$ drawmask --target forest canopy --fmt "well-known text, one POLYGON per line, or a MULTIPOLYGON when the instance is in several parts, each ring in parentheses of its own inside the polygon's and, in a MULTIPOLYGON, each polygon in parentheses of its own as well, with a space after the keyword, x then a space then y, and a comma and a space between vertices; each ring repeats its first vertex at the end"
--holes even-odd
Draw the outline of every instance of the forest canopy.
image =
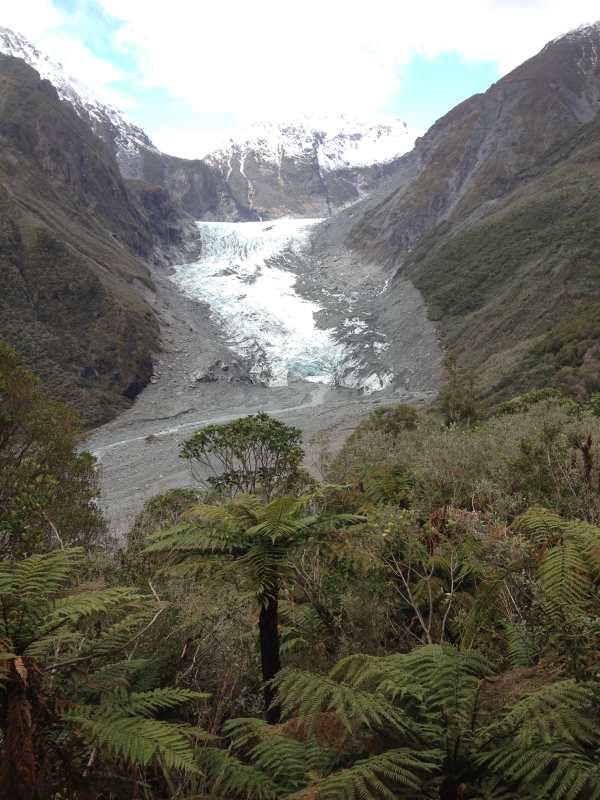
POLYGON ((94 500, 97 492, 91 455, 79 452, 77 422, 68 410, 50 403, 38 383, 7 348, 0 350, 0 531, 0 796, 24 800, 103 800, 208 798, 346 800, 363 799, 587 800, 600 797, 600 422, 596 398, 582 405, 547 391, 522 396, 486 418, 479 417, 456 373, 457 394, 424 411, 397 405, 369 415, 335 455, 324 451, 322 481, 303 475, 300 432, 264 414, 203 429, 182 444, 181 455, 195 462, 210 456, 213 480, 184 486, 150 500, 121 544, 109 540, 94 500))

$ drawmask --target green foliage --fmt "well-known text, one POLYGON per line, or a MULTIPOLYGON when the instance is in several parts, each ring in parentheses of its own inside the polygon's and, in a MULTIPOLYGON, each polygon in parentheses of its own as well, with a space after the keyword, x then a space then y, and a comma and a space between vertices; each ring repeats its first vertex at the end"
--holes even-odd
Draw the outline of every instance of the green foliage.
POLYGON ((417 426, 419 417, 417 409, 413 406, 407 405, 398 405, 398 406, 378 408, 369 415, 365 427, 372 430, 380 431, 384 434, 391 436, 398 436, 402 431, 409 430, 414 430, 417 426))
POLYGON ((547 401, 556 400, 560 402, 565 408, 574 409, 576 405, 573 400, 558 389, 545 387, 541 389, 534 389, 519 396, 503 403, 496 409, 495 413, 497 416, 521 414, 526 412, 539 403, 547 401))
POLYGON ((104 531, 103 521, 93 501, 98 491, 93 459, 88 454, 75 452, 80 436, 75 415, 67 408, 49 401, 36 378, 22 366, 14 352, 0 341, 0 557, 19 557, 59 543, 93 545, 104 531))
POLYGON ((268 499, 277 494, 285 494, 305 479, 301 469, 303 454, 300 430, 286 425, 264 413, 240 418, 228 423, 208 425, 182 444, 180 455, 189 462, 193 472, 215 490, 226 495, 261 493, 268 499))
POLYGON ((479 416, 477 401, 477 395, 474 376, 469 372, 459 369, 455 360, 451 358, 447 362, 447 380, 438 397, 438 403, 446 425, 473 424, 479 416))
MULTIPOLYGON (((177 706, 203 700, 205 695, 183 689, 160 689, 142 692, 130 691, 131 685, 146 667, 145 660, 126 658, 133 655, 137 639, 162 612, 165 607, 127 587, 78 588, 73 582, 84 561, 83 549, 65 549, 0 563, 0 673, 3 679, 4 702, 0 707, 0 785, 7 796, 28 797, 42 791, 70 791, 83 776, 81 763, 87 748, 98 747, 103 754, 100 762, 146 767, 159 763, 164 768, 196 772, 194 742, 199 733, 195 728, 153 718, 173 711, 177 706), (63 771, 54 769, 59 762, 69 766, 63 771)), ((86 779, 89 784, 97 778, 92 773, 86 779)))

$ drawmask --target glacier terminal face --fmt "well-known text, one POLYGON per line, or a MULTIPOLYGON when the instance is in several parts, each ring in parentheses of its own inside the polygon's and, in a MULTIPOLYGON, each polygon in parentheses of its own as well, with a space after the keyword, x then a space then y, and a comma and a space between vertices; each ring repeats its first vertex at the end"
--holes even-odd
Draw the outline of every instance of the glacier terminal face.
MULTIPOLYGON (((367 393, 384 388, 391 383, 393 376, 388 373, 382 381, 376 374, 359 376, 355 369, 358 362, 354 349, 336 335, 336 328, 319 328, 315 315, 324 308, 318 303, 300 295, 296 289, 297 274, 286 268, 286 256, 299 254, 306 245, 312 227, 321 220, 285 218, 270 222, 197 222, 202 242, 202 258, 196 262, 177 266, 172 279, 181 291, 191 298, 208 304, 229 345, 250 364, 250 373, 256 380, 271 386, 286 386, 290 381, 298 380, 363 389, 367 393)), ((348 321, 357 333, 367 330, 366 322, 357 319, 348 321)))

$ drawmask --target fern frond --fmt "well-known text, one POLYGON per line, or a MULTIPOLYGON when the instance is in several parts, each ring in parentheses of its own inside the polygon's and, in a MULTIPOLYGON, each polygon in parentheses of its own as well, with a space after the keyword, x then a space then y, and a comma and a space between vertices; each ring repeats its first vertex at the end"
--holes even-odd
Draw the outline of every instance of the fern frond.
POLYGON ((571 539, 567 538, 555 546, 546 551, 538 572, 538 579, 549 613, 556 615, 565 607, 581 607, 589 595, 591 582, 587 567, 577 543, 571 539))
POLYGON ((153 602, 137 610, 129 611, 126 617, 103 629, 98 637, 85 642, 84 653, 99 657, 123 651, 129 646, 141 630, 148 626, 157 613, 157 604, 153 602))
POLYGON ((117 607, 123 611, 148 600, 147 596, 143 596, 136 589, 125 587, 118 587, 92 591, 79 592, 54 601, 46 621, 40 631, 42 635, 64 624, 69 623, 74 625, 87 617, 108 612, 117 607))
POLYGON ((277 692, 277 701, 281 706, 283 715, 297 715, 311 719, 313 726, 321 712, 334 711, 348 731, 352 732, 357 724, 379 730, 387 730, 406 735, 415 728, 410 716, 402 709, 396 707, 382 695, 362 690, 327 677, 306 671, 286 669, 282 671, 273 682, 277 692))
POLYGON ((200 773, 195 757, 193 743, 197 731, 189 726, 161 721, 153 719, 122 715, 113 709, 108 711, 95 708, 86 715, 84 706, 67 712, 63 715, 91 745, 105 748, 114 756, 128 763, 140 766, 147 766, 159 757, 165 768, 182 770, 188 773, 200 773))
POLYGON ((119 689, 123 690, 129 687, 133 676, 145 668, 150 663, 148 659, 127 659, 106 665, 95 670, 90 674, 81 679, 82 688, 105 694, 119 689))
POLYGON ((211 794, 228 799, 232 797, 247 798, 254 800, 278 800, 288 794, 286 787, 280 785, 260 769, 245 763, 227 751, 214 748, 205 748, 199 751, 198 761, 201 767, 209 780, 211 794))
POLYGON ((550 800, 600 800, 600 751, 590 752, 583 752, 561 742, 554 744, 525 748, 516 744, 510 745, 480 760, 493 772, 519 783, 531 792, 533 796, 550 800))
POLYGON ((261 720, 250 718, 229 720, 225 725, 224 732, 231 740, 234 748, 248 755, 254 765, 269 775, 277 782, 287 786, 290 791, 304 785, 307 773, 322 774, 328 771, 332 765, 335 757, 332 751, 314 739, 301 740, 285 735, 286 726, 271 725, 261 720))
POLYGON ((536 655, 536 647, 529 633, 525 624, 517 623, 505 622, 503 627, 506 635, 507 650, 510 663, 512 667, 525 667, 531 665, 536 655))
POLYGON ((405 748, 395 749, 357 761, 352 766, 334 773, 309 785, 306 789, 296 794, 296 798, 315 797, 319 800, 394 800, 406 794, 411 797, 425 786, 431 787, 431 782, 443 759, 443 754, 437 750, 416 751, 405 748))
POLYGON ((208 699, 209 694, 197 692, 183 688, 158 688, 150 691, 133 693, 116 692, 106 699, 104 704, 105 708, 112 707, 119 710, 120 715, 127 715, 149 717, 154 715, 161 711, 171 710, 186 703, 208 699))
POLYGON ((590 687, 572 680, 562 680, 548 684, 522 699, 498 720, 481 731, 479 741, 482 750, 493 742, 498 744, 507 738, 523 749, 532 747, 536 743, 550 744, 559 741, 574 745, 587 746, 598 738, 599 734, 595 721, 590 718, 589 711, 593 701, 593 691, 590 687))
POLYGON ((84 552, 82 548, 72 548, 41 554, 37 554, 15 562, 0 562, 0 595, 12 594, 22 600, 33 599, 41 600, 59 591, 80 566, 84 559, 84 552))

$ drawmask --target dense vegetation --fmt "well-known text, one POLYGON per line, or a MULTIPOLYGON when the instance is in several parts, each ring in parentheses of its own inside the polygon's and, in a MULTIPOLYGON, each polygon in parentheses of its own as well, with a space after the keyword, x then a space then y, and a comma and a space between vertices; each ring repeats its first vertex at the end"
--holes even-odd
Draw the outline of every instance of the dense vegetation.
POLYGON ((592 122, 560 148, 554 149, 514 179, 509 194, 470 224, 457 230, 444 222, 425 238, 407 261, 406 269, 426 298, 429 316, 437 322, 449 350, 458 358, 460 365, 477 369, 481 376, 481 393, 489 405, 534 388, 557 384, 581 400, 600 389, 598 308, 597 255, 600 245, 600 205, 596 186, 600 167, 599 122, 592 122))
POLYGON ((436 411, 392 406, 369 416, 338 453, 322 452, 326 483, 311 482, 299 471, 298 432, 262 414, 197 433, 181 447, 183 458, 210 458, 218 474, 208 486, 176 490, 149 502, 120 547, 109 542, 93 505, 94 481, 89 456, 76 454, 76 423, 66 410, 49 402, 38 384, 5 347, 0 360, 0 454, 3 478, 0 510, 0 796, 22 800, 168 800, 205 797, 268 800, 291 797, 336 800, 404 798, 589 800, 600 797, 600 449, 600 402, 581 404, 541 391, 504 404, 494 416, 481 420, 470 382, 456 368, 436 411))

